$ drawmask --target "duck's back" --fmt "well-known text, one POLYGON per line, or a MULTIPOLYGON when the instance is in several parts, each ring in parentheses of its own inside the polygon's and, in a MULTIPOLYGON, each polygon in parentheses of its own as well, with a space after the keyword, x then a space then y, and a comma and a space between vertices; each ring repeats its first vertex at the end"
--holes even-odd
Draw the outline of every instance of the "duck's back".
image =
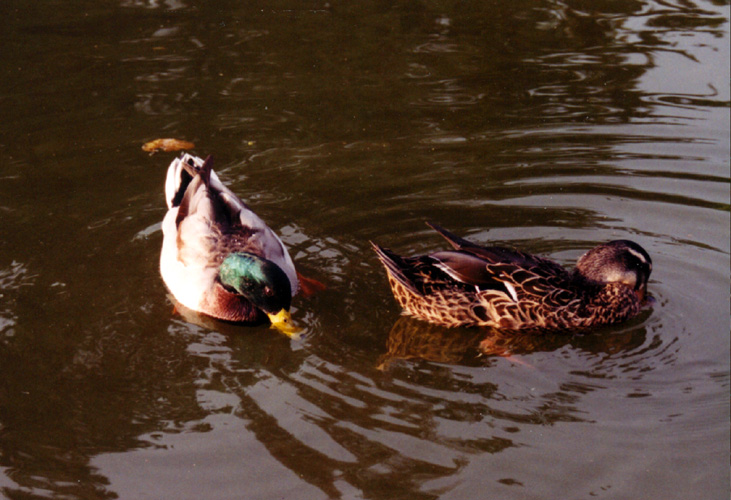
POLYGON ((212 264, 219 265, 225 256, 234 252, 246 252, 261 256, 277 264, 287 275, 290 281, 293 295, 297 292, 298 281, 293 262, 282 242, 273 230, 236 195, 222 183, 211 167, 209 160, 203 161, 199 158, 185 154, 170 165, 166 184, 167 204, 173 208, 179 199, 175 221, 180 256, 184 261, 199 260, 207 254, 212 264))

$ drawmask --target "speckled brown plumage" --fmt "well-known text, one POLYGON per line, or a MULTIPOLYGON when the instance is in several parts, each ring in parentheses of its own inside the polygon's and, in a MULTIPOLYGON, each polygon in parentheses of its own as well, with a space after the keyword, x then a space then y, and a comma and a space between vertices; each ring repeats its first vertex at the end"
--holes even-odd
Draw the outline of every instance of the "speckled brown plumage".
POLYGON ((639 313, 651 269, 650 256, 636 243, 620 240, 601 245, 583 256, 573 273, 547 259, 500 247, 482 247, 462 239, 435 225, 430 225, 452 244, 453 250, 415 257, 402 257, 375 244, 374 248, 385 268, 394 296, 406 314, 443 326, 484 326, 507 330, 534 331, 576 330, 623 321, 639 313))

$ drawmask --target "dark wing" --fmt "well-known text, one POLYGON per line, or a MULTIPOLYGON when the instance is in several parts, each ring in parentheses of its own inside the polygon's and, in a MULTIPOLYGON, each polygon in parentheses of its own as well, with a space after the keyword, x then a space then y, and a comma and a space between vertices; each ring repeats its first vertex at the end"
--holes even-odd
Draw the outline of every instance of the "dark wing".
POLYGON ((550 274, 563 274, 566 272, 564 268, 553 261, 523 252, 502 247, 484 247, 459 237, 438 225, 434 223, 428 222, 426 223, 443 237, 457 250, 463 251, 485 260, 489 264, 511 264, 518 267, 527 269, 536 267, 540 267, 546 272, 550 274))
POLYGON ((447 251, 434 253, 427 256, 408 258, 402 257, 372 242, 373 247, 382 263, 386 268, 391 277, 413 293, 420 295, 429 294, 438 289, 452 288, 458 283, 462 286, 473 288, 472 292, 491 290, 502 292, 516 302, 517 298, 515 290, 510 283, 506 285, 506 281, 490 270, 484 261, 474 256, 461 252, 447 251))
POLYGON ((501 274, 494 272, 486 261, 476 256, 464 252, 448 251, 431 253, 429 257, 434 260, 435 266, 455 280, 462 283, 475 286, 479 291, 492 290, 504 293, 514 301, 518 300, 515 290, 501 274))

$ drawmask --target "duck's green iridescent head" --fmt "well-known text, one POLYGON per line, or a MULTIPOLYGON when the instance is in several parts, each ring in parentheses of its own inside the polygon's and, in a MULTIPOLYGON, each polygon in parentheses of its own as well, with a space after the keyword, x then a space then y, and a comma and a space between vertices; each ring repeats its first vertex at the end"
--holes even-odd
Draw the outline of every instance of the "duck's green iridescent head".
POLYGON ((294 333, 294 329, 289 312, 292 296, 291 285, 287 276, 281 268, 272 262, 250 253, 232 253, 225 258, 219 270, 219 279, 223 285, 235 293, 243 296, 255 306, 266 313, 273 325, 288 335, 294 333))

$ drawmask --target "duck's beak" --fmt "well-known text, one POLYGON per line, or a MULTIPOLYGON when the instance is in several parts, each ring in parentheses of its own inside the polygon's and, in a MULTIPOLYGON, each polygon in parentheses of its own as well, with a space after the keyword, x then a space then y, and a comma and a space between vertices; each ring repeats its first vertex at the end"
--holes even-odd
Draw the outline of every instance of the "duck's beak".
POLYGON ((301 328, 297 327, 293 322, 289 311, 283 309, 275 314, 267 314, 270 320, 272 328, 275 328, 286 335, 291 338, 297 338, 301 328))

